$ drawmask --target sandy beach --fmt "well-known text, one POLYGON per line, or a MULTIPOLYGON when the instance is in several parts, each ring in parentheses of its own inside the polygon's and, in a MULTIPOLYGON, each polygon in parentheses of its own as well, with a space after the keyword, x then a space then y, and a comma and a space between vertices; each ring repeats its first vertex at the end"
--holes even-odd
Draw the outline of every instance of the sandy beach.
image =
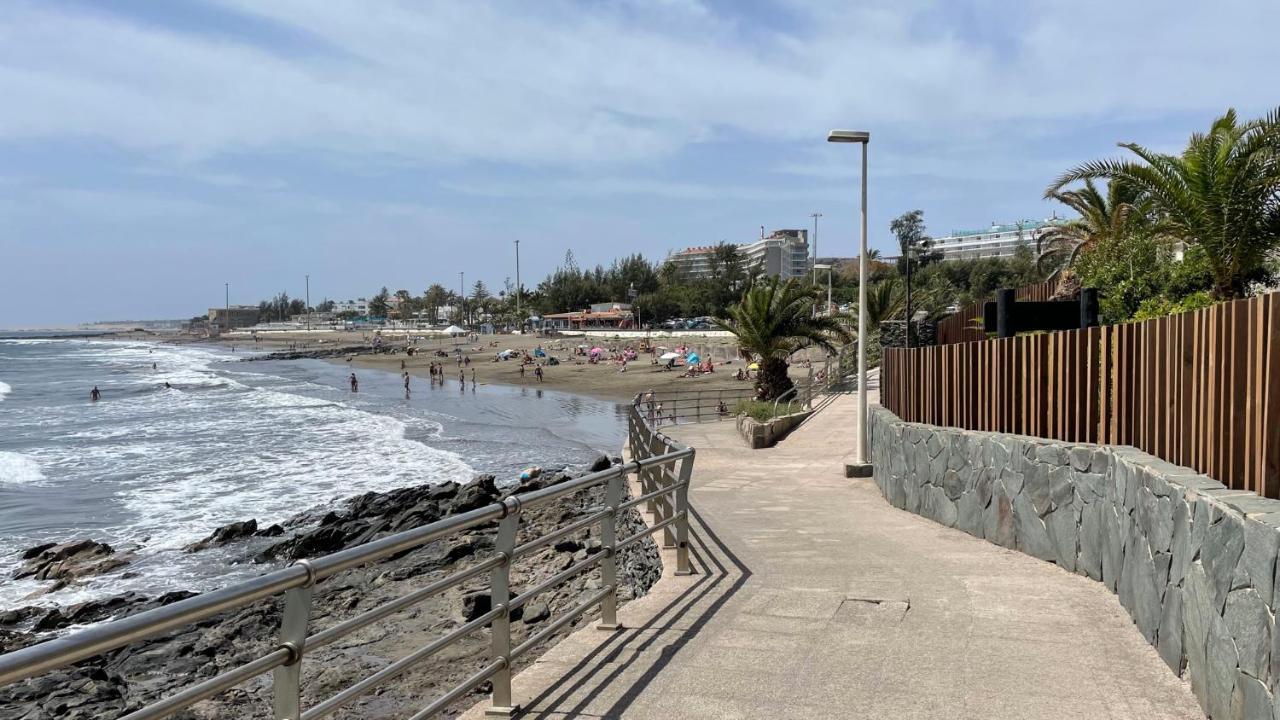
MULTIPOLYGON (((428 383, 430 364, 444 363, 446 384, 453 385, 460 381, 456 349, 461 350, 467 383, 475 376, 475 383, 535 387, 573 393, 620 402, 628 402, 638 393, 650 390, 708 390, 751 387, 751 380, 736 380, 735 373, 746 364, 736 356, 736 342, 732 337, 693 335, 673 338, 655 337, 650 340, 651 352, 642 352, 622 370, 622 363, 606 360, 594 365, 577 353, 579 346, 602 347, 607 353, 640 348, 642 339, 568 336, 539 337, 532 335, 481 335, 476 339, 427 336, 417 343, 413 356, 406 355, 404 333, 383 333, 383 343, 398 350, 393 354, 356 354, 331 360, 352 366, 357 374, 362 367, 398 373, 403 369, 415 377, 414 383, 428 383), (714 372, 684 378, 684 367, 669 371, 653 361, 662 352, 684 346, 713 362, 714 372), (530 365, 521 377, 519 360, 494 361, 497 354, 505 349, 532 354, 539 346, 546 352, 541 383, 530 365), (559 359, 559 365, 546 364, 551 357, 559 359), (446 357, 437 356, 437 350, 447 353, 446 357)), ((212 342, 239 350, 270 351, 285 349, 314 350, 338 346, 370 344, 373 333, 349 332, 291 332, 287 333, 259 333, 258 342, 246 335, 217 340, 178 338, 179 342, 212 342)), ((825 356, 819 349, 799 352, 793 362, 791 373, 796 382, 805 381, 810 373, 801 363, 808 353, 816 372, 825 356)))

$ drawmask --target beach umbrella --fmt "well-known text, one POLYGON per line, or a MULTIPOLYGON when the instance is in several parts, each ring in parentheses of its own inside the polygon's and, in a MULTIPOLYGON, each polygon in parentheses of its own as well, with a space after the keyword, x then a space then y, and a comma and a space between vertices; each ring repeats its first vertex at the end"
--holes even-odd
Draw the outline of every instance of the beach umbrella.
POLYGON ((446 333, 455 336, 460 335, 464 335, 468 332, 466 330, 456 325, 451 325, 443 331, 446 333))
POLYGON ((700 360, 700 356, 696 353, 690 353, 687 357, 687 362, 692 363, 698 363, 700 360))
POLYGON ((678 353, 674 352, 667 352, 660 356, 658 360, 664 361, 668 361, 680 358, 682 356, 678 353))

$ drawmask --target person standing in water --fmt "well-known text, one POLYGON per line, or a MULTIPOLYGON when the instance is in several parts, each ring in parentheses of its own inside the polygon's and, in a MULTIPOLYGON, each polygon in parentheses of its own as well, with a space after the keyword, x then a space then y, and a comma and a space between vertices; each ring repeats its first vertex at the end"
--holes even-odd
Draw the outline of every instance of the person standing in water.
POLYGON ((471 370, 471 380, 473 392, 476 387, 476 372, 473 367, 471 370))
POLYGON ((358 392, 358 381, 356 375, 352 372, 349 378, 350 388, 351 392, 355 393, 358 392))
POLYGON ((91 391, 90 396, 92 401, 96 402, 100 399, 101 395, 99 388, 96 386, 94 386, 91 391))
POLYGON ((407 400, 410 395, 410 376, 407 371, 402 373, 405 396, 407 400))

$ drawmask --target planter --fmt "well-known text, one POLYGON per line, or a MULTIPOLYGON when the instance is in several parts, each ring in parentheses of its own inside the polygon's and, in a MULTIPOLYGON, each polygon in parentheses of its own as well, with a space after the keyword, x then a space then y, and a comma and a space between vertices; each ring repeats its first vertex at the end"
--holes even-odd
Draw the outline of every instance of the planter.
POLYGON ((811 415, 812 411, 799 412, 777 417, 767 421, 759 421, 745 414, 739 415, 736 419, 736 427, 749 448, 756 449, 771 447, 782 439, 811 415))

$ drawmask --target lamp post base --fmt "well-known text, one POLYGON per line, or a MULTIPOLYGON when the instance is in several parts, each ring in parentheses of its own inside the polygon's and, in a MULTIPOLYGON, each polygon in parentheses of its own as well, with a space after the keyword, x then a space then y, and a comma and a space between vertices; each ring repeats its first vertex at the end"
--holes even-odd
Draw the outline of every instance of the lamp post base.
POLYGON ((873 467, 871 463, 867 462, 856 462, 850 462, 845 464, 844 469, 846 478, 868 478, 873 476, 873 467))

